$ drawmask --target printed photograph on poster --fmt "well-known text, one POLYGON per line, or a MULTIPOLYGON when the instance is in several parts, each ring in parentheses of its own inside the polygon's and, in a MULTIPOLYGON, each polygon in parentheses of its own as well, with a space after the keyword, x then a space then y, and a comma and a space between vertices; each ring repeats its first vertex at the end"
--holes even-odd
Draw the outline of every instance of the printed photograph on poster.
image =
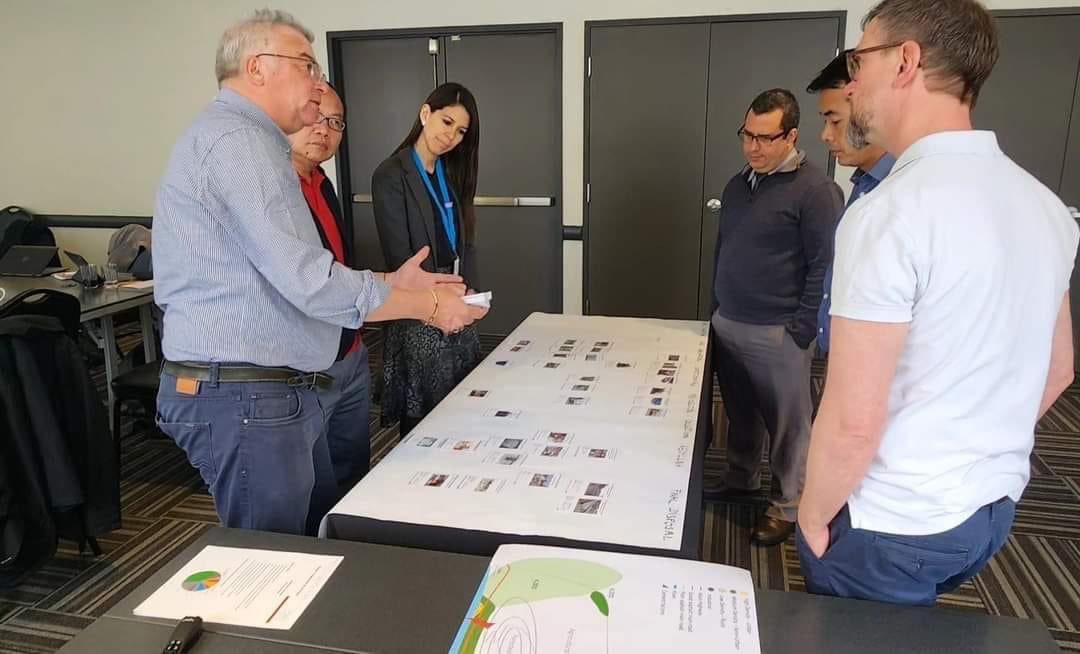
POLYGON ((612 341, 597 341, 593 343, 594 347, 606 348, 610 348, 612 345, 612 341))
POLYGON ((416 437, 415 443, 418 447, 425 448, 431 448, 438 442, 439 438, 431 437, 424 436, 422 437, 416 437))
POLYGON ((486 458, 486 462, 492 464, 503 466, 511 466, 518 465, 523 462, 525 458, 525 454, 518 452, 512 453, 495 453, 486 458))
POLYGON ((601 462, 614 460, 617 454, 617 450, 612 448, 602 448, 578 447, 575 453, 578 458, 593 461, 601 462))
POLYGON ((551 444, 562 445, 568 444, 573 440, 573 436, 566 432, 560 432, 550 431, 545 433, 541 432, 541 437, 545 443, 551 444))
POLYGON ((511 367, 510 361, 506 360, 500 360, 496 359, 493 363, 494 367, 507 368, 511 367))
POLYGON ((478 479, 470 478, 476 482, 469 485, 473 492, 478 493, 494 494, 503 492, 508 482, 504 479, 489 477, 482 477, 478 479))
POLYGON ((553 358, 562 359, 569 359, 570 357, 571 356, 567 353, 563 352, 553 353, 553 358))
POLYGON ((567 406, 576 407, 588 405, 589 397, 579 396, 568 396, 561 398, 561 403, 567 406))
POLYGON ((424 485, 430 487, 440 487, 444 485, 447 480, 449 476, 445 474, 432 474, 425 483, 424 485))
POLYGON ((571 382, 563 385, 563 390, 574 393, 588 393, 594 391, 594 384, 582 382, 571 382))
POLYGON ((674 362, 679 362, 681 359, 681 355, 677 354, 672 354, 667 357, 667 361, 674 362))
POLYGON ((582 497, 572 496, 563 498, 558 507, 558 512, 577 514, 584 516, 591 516, 602 515, 606 506, 606 500, 595 497, 582 497))
POLYGON ((484 398, 488 396, 490 392, 489 390, 481 389, 475 389, 470 391, 469 396, 471 398, 484 398))
POLYGON ((643 386, 637 388, 637 394, 640 395, 656 396, 669 394, 671 389, 669 387, 659 386, 643 386))
POLYGON ((503 438, 499 443, 498 447, 501 449, 515 450, 520 448, 525 441, 525 438, 503 438))
POLYGON ((577 344, 577 339, 567 339, 563 341, 563 345, 566 345, 573 346, 577 344))
POLYGON ((539 456, 550 459, 562 457, 565 451, 565 447, 561 445, 547 445, 540 448, 539 456))
POLYGON ((657 419, 666 417, 667 413, 667 409, 648 407, 635 407, 630 411, 630 415, 636 417, 652 418, 657 419))
POLYGON ((472 440, 451 440, 450 443, 452 443, 450 447, 451 451, 457 453, 465 453, 474 451, 479 448, 480 441, 472 440))
POLYGON ((519 478, 520 484, 531 488, 542 488, 544 489, 557 487, 558 479, 558 475, 553 473, 527 473, 519 478))
POLYGON ((572 383, 576 383, 580 382, 585 383, 594 383, 599 381, 599 377, 595 375, 584 375, 582 376, 573 376, 568 380, 572 383))
POLYGON ((655 396, 639 396, 634 399, 634 406, 655 407, 663 407, 667 405, 668 401, 667 396, 661 395, 655 396))
POLYGON ((621 370, 633 369, 637 364, 633 362, 623 361, 612 361, 605 364, 606 368, 611 368, 621 370))
POLYGON ((598 363, 603 360, 602 356, 598 354, 594 354, 590 353, 585 355, 584 360, 590 363, 598 363))
POLYGON ((534 366, 549 370, 557 369, 562 365, 560 361, 538 361, 534 366))
POLYGON ((597 498, 607 499, 611 492, 613 486, 610 482, 576 480, 570 483, 566 491, 568 494, 576 496, 585 496, 597 498))
POLYGON ((483 416, 503 419, 517 419, 521 416, 519 411, 500 409, 502 410, 493 410, 485 411, 483 416))

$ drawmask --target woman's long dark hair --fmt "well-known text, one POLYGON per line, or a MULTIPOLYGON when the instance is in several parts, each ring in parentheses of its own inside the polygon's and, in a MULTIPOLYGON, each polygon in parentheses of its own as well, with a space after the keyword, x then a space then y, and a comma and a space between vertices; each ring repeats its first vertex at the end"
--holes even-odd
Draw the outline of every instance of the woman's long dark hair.
MULTIPOLYGON (((448 178, 459 194, 465 242, 472 242, 475 235, 475 214, 474 201, 477 185, 480 130, 480 120, 475 98, 467 88, 457 83, 446 83, 437 87, 430 93, 425 102, 433 112, 449 106, 461 105, 469 115, 470 123, 461 143, 442 157, 447 171, 448 178)), ((418 116, 407 137, 395 150, 395 154, 413 147, 423 131, 423 127, 418 116)))

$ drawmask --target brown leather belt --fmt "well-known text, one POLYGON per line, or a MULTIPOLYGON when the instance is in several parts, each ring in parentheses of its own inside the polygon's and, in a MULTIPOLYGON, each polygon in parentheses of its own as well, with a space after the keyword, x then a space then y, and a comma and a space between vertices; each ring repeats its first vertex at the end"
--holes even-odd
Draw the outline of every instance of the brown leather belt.
MULTIPOLYGON (((308 373, 289 368, 226 365, 219 365, 217 369, 216 380, 221 383, 262 382, 273 382, 284 383, 296 387, 328 389, 333 381, 333 377, 322 372, 308 373)), ((212 374, 210 364, 166 361, 163 365, 163 371, 176 377, 192 379, 202 382, 209 382, 216 377, 212 374)))

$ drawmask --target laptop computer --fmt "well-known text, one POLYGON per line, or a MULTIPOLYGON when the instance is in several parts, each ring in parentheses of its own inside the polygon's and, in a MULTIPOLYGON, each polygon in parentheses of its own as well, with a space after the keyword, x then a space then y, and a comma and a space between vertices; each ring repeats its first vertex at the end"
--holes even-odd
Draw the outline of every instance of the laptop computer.
POLYGON ((0 275, 10 276, 37 277, 49 274, 55 269, 48 266, 56 255, 58 249, 54 246, 42 246, 12 245, 0 259, 0 275))

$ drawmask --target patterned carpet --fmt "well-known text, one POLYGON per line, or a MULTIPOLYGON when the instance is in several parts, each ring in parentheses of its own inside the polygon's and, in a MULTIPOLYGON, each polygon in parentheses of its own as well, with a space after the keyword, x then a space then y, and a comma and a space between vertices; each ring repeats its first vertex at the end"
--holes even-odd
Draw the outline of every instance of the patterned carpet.
MULTIPOLYGON (((99 558, 84 557, 64 542, 56 557, 9 589, 0 589, 0 653, 53 653, 151 575, 154 571, 217 522, 212 502, 198 476, 173 443, 156 435, 127 419, 124 429, 121 484, 124 527, 99 541, 105 553, 99 558)), ((1005 548, 977 578, 940 600, 940 605, 1037 620, 1045 623, 1065 652, 1080 652, 1080 386, 1072 387, 1039 425, 1031 482, 1018 508, 1016 524, 1005 548)), ((749 545, 749 530, 763 500, 757 502, 708 504, 706 509, 703 548, 706 560, 749 568, 760 587, 801 592, 805 588, 793 542, 765 550, 749 545)), ((398 440, 397 428, 378 429, 377 409, 372 411, 373 460, 381 459, 398 440)), ((724 467, 723 438, 718 437, 706 458, 706 486, 718 484, 724 467)), ((719 435, 727 431, 719 395, 715 395, 713 409, 719 435)), ((380 365, 378 334, 368 337, 373 370, 380 365)), ((815 397, 820 393, 824 369, 815 363, 814 376, 815 397)), ((138 346, 136 335, 121 340, 121 348, 129 352, 138 346)), ((500 338, 483 338, 487 352, 500 338)))

